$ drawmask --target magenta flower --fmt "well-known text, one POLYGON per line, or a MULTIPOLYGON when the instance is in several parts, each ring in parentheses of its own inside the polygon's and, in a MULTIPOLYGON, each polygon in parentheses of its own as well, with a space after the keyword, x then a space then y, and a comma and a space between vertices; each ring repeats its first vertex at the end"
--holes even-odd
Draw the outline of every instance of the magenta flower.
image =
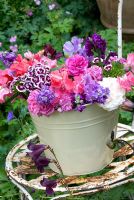
POLYGON ((16 42, 17 38, 16 34, 15 36, 13 36, 8 40, 12 43, 16 42))
POLYGON ((73 76, 79 76, 79 75, 84 73, 85 72, 87 67, 88 67, 88 62, 84 57, 77 54, 71 57, 66 60, 66 66, 68 69, 69 74, 73 76))
POLYGON ((103 76, 102 72, 102 68, 96 65, 92 65, 94 66, 91 66, 88 70, 89 73, 93 79, 97 81, 101 81, 102 79, 102 74, 103 76))
POLYGON ((33 14, 32 10, 28 10, 27 12, 27 16, 31 17, 33 14))
POLYGON ((53 187, 54 189, 57 185, 56 181, 54 180, 49 180, 45 178, 42 179, 44 180, 41 180, 40 184, 44 187, 46 187, 46 194, 49 195, 53 195, 54 193, 53 187))

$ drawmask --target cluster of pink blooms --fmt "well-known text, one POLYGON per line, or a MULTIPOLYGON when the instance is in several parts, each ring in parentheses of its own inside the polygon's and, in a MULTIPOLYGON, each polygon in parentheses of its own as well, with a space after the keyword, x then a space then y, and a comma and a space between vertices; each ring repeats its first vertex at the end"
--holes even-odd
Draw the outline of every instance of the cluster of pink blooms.
MULTIPOLYGON (((76 46, 75 51, 71 52, 70 55, 65 58, 65 62, 61 64, 55 59, 55 55, 61 56, 61 54, 57 54, 55 50, 49 46, 47 46, 47 57, 45 51, 41 51, 35 54, 29 51, 26 52, 23 58, 19 53, 15 59, 10 66, 10 67, 0 71, 0 103, 2 103, 16 92, 25 93, 27 96, 28 108, 31 113, 39 116, 43 115, 47 116, 51 115, 55 111, 61 112, 74 110, 83 111, 87 104, 97 104, 106 109, 110 111, 117 108, 125 99, 125 93, 131 90, 134 85, 134 53, 129 54, 126 60, 124 59, 120 60, 114 55, 109 57, 109 60, 105 59, 103 54, 103 58, 99 58, 95 57, 92 59, 85 54, 84 49, 81 51, 81 43, 76 45, 76 37, 73 41, 76 46), (109 72, 112 68, 112 62, 120 62, 124 67, 124 74, 120 77, 104 77, 103 72, 104 70, 109 72), (115 102, 118 100, 117 105, 115 102), (103 67, 101 66, 103 62, 103 67)), ((99 44, 100 45, 101 38, 99 38, 99 44)), ((66 46, 71 44, 68 42, 66 46)), ((83 40, 79 40, 80 43, 83 40)), ((88 53, 89 56, 89 50, 88 53)))

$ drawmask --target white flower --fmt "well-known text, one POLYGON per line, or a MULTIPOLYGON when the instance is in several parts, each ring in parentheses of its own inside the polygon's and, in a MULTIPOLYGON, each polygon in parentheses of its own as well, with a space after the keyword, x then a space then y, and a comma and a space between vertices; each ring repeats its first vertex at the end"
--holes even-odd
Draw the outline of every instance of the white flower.
POLYGON ((125 98, 125 90, 122 88, 121 87, 117 80, 117 78, 113 78, 109 77, 107 78, 103 78, 103 79, 100 83, 101 86, 109 88, 110 92, 110 94, 108 98, 105 103, 106 104, 99 104, 99 106, 106 110, 111 111, 116 109, 124 102, 125 98))
POLYGON ((30 51, 28 49, 28 51, 24 53, 24 57, 31 60, 32 59, 34 58, 34 54, 30 51))

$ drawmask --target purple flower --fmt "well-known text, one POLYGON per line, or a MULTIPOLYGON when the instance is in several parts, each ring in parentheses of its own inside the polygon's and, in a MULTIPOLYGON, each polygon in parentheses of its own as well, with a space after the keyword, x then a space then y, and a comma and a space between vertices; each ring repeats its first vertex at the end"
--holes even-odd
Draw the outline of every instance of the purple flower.
POLYGON ((44 171, 44 167, 47 167, 49 165, 50 161, 51 160, 43 156, 42 156, 38 158, 34 161, 37 168, 39 172, 43 173, 44 171))
POLYGON ((15 35, 16 36, 13 36, 8 40, 12 43, 16 42, 17 36, 15 35))
POLYGON ((13 52, 1 52, 0 55, 0 60, 2 61, 6 68, 9 68, 10 66, 16 58, 16 54, 13 52))
POLYGON ((85 84, 84 82, 84 91, 85 95, 86 103, 92 104, 95 103, 99 103, 104 104, 109 95, 110 92, 108 88, 106 88, 102 87, 99 83, 92 79, 90 75, 85 75, 84 80, 85 84))
POLYGON ((96 33, 95 32, 92 36, 92 40, 95 50, 100 50, 100 55, 103 59, 105 57, 106 45, 106 41, 101 37, 102 36, 96 33))
POLYGON ((92 57, 93 55, 93 49, 94 47, 92 41, 90 37, 88 37, 85 42, 85 50, 86 54, 88 57, 92 57))
POLYGON ((30 156, 34 162, 35 162, 44 151, 45 149, 45 147, 41 147, 37 149, 32 151, 33 152, 27 152, 28 156, 30 156))
POLYGON ((43 86, 45 87, 42 87, 41 91, 40 91, 38 96, 37 99, 38 102, 43 105, 43 104, 47 104, 45 105, 50 104, 53 102, 54 98, 55 97, 53 92, 52 92, 48 86, 43 86))
POLYGON ((12 111, 8 112, 7 120, 8 122, 12 120, 14 117, 14 115, 12 111))
POLYGON ((44 148, 44 150, 47 149, 47 146, 43 144, 35 144, 30 142, 27 147, 29 150, 33 151, 37 150, 41 148, 44 148))
POLYGON ((63 46, 63 50, 65 55, 68 56, 72 56, 72 55, 80 52, 81 50, 82 52, 82 46, 81 46, 83 41, 84 40, 75 36, 73 37, 72 37, 71 41, 67 41, 63 46))
POLYGON ((77 105, 76 110, 80 112, 81 112, 87 107, 84 105, 77 105))
POLYGON ((27 13, 27 14, 30 18, 33 14, 32 10, 28 10, 27 13))
POLYGON ((54 10, 56 8, 56 4, 54 3, 48 5, 49 10, 54 10))
POLYGON ((56 52, 56 51, 50 44, 46 44, 44 47, 44 54, 45 56, 51 58, 49 59, 55 60, 56 59, 57 60, 62 57, 62 53, 58 52, 56 52))
POLYGON ((45 178, 42 178, 44 179, 40 181, 40 184, 44 187, 46 187, 46 194, 49 195, 53 195, 54 193, 53 187, 54 189, 57 185, 56 181, 54 180, 49 180, 45 178))
POLYGON ((15 53, 18 51, 18 46, 16 45, 12 45, 14 46, 10 46, 10 50, 15 53))

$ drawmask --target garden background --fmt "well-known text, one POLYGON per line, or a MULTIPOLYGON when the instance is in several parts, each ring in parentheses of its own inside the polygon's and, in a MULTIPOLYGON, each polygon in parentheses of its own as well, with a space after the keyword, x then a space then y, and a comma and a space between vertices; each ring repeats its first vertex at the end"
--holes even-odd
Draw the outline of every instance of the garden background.
MULTIPOLYGON (((71 37, 76 35, 80 37, 85 37, 94 33, 95 32, 99 33, 107 40, 108 50, 117 51, 117 32, 113 29, 107 29, 100 23, 100 14, 95 0, 59 0, 55 1, 47 0, 22 0, 24 1, 16 0, 1 0, 0 5, 0 51, 7 51, 11 50, 18 53, 18 52, 22 54, 28 50, 36 52, 42 49, 45 44, 50 43, 54 46, 56 50, 62 50, 62 47, 65 41, 70 40, 71 37)), ((35 130, 27 110, 27 104, 21 99, 19 100, 14 100, 13 103, 7 102, 3 105, 0 104, 0 200, 16 200, 20 199, 17 188, 8 180, 4 169, 5 159, 8 152, 16 143, 34 132, 35 130), (9 112, 13 112, 13 119, 10 120, 9 112)), ((121 200, 134 199, 134 189, 133 191, 134 184, 127 184, 125 185, 106 192, 101 192, 94 195, 85 197, 73 198, 83 200, 83 199, 98 200, 121 200)), ((132 118, 132 113, 121 110, 119 119, 121 123, 131 124, 132 118)), ((134 40, 127 43, 123 42, 123 56, 126 57, 127 53, 134 52, 134 40)), ((34 200, 49 199, 45 196, 45 192, 34 192, 31 190, 34 200)), ((134 100, 134 94, 132 91, 129 95, 130 99, 134 100)), ((0 68, 4 68, 1 61, 0 68)))

